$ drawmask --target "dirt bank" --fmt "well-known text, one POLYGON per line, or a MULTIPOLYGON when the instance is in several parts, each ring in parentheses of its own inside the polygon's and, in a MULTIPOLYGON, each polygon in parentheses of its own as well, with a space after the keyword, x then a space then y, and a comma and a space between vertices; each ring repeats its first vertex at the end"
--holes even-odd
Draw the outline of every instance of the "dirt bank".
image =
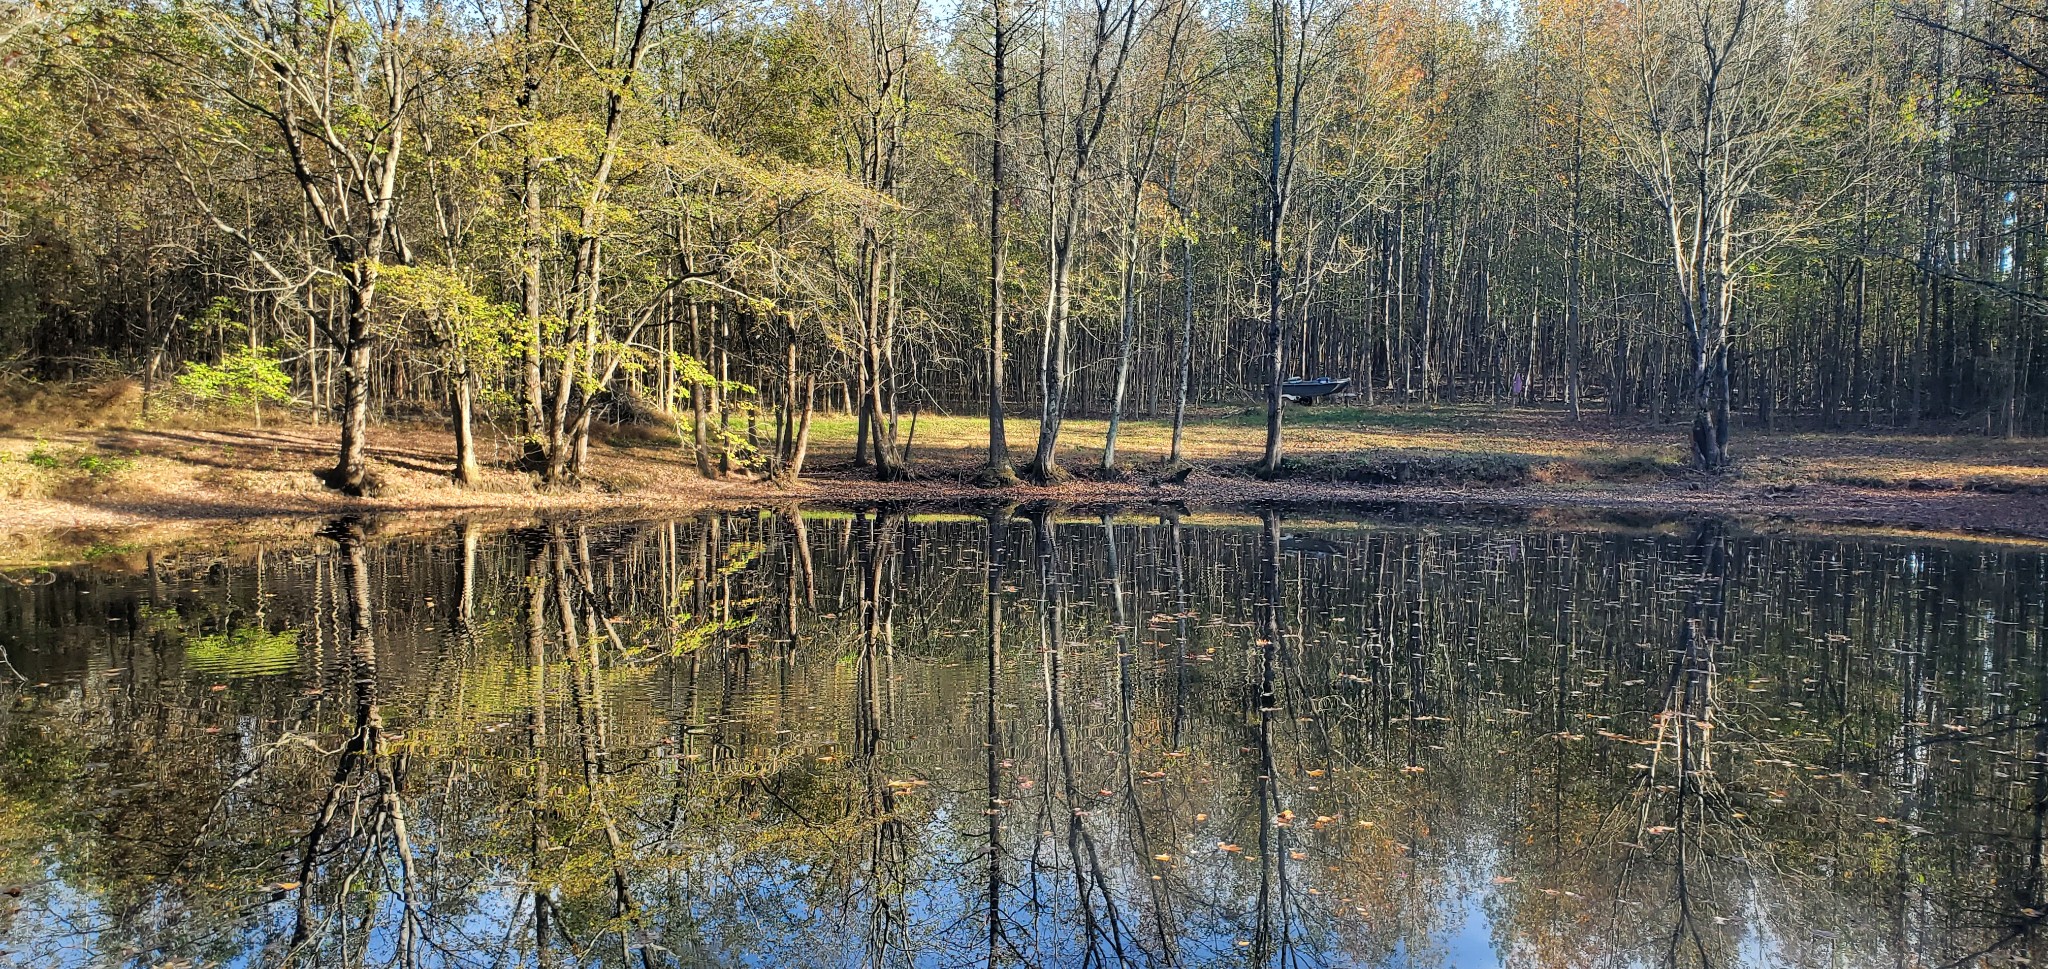
MULTIPOLYGON (((794 503, 912 502, 933 505, 1006 503, 1243 505, 1406 502, 1446 506, 1632 515, 1727 515, 1767 528, 1846 528, 2048 542, 2048 449, 2034 442, 1867 435, 1785 435, 1751 442, 1748 450, 1770 456, 1746 460, 1738 474, 1710 477, 1687 473, 1667 437, 1627 425, 1563 425, 1540 416, 1438 411, 1388 415, 1315 415, 1290 438, 1298 459, 1288 480, 1262 482, 1245 473, 1232 455, 1247 431, 1226 415, 1191 431, 1193 474, 1170 484, 1147 472, 1165 451, 1162 429, 1139 422, 1122 449, 1130 461, 1121 477, 1079 476, 1053 488, 980 489, 971 482, 978 459, 978 422, 926 419, 912 456, 920 471, 917 480, 878 484, 847 463, 850 432, 824 420, 813 452, 825 456, 798 486, 746 479, 698 479, 686 452, 655 434, 615 435, 593 449, 594 472, 580 489, 543 493, 524 474, 493 469, 481 487, 465 489, 448 482, 446 433, 425 426, 383 425, 372 433, 376 495, 353 500, 326 489, 313 472, 332 463, 332 428, 297 423, 263 427, 49 427, 0 435, 0 561, 18 564, 113 547, 299 531, 301 524, 341 513, 377 513, 425 520, 473 514, 515 516, 564 511, 665 512, 702 507, 794 503)), ((1095 464, 1099 452, 1077 448, 1068 463, 1078 470, 1095 464)), ((1073 422, 1073 440, 1094 441, 1088 422, 1073 422)), ((485 459, 509 457, 503 441, 485 459)))

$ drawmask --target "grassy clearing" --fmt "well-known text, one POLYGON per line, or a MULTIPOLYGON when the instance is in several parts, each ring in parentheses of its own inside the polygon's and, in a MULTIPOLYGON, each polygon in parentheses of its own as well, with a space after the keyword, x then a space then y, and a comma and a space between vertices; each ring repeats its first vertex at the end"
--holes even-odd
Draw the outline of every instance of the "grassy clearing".
POLYGON ((39 438, 25 444, 0 448, 0 498, 19 499, 47 498, 80 498, 109 492, 117 488, 133 469, 134 459, 73 442, 54 443, 39 438))
MULTIPOLYGON (((1164 419, 1127 421, 1118 457, 1131 474, 1118 481, 1092 480, 1106 426, 1100 418, 1067 421, 1060 459, 1079 478, 1056 490, 1031 489, 1011 494, 1105 507, 1170 495, 1195 503, 1469 499, 1509 501, 1532 507, 1621 507, 1656 512, 1779 514, 1806 519, 2048 536, 2036 496, 2048 494, 2048 440, 2008 441, 1972 436, 1736 432, 1736 474, 1705 479, 1687 470, 1684 429, 1588 417, 1575 423, 1560 412, 1465 406, 1422 409, 1293 408, 1287 428, 1288 481, 1257 482, 1248 471, 1263 446, 1263 415, 1254 409, 1196 414, 1185 434, 1184 455, 1201 471, 1178 490, 1152 474, 1169 450, 1171 427, 1164 419)), ((365 501, 330 492, 315 474, 333 463, 336 429, 282 413, 258 429, 238 414, 140 416, 134 393, 50 390, 18 410, 0 410, 0 536, 59 530, 98 538, 141 526, 180 526, 211 535, 204 523, 368 511, 420 514, 599 509, 831 499, 973 503, 994 497, 971 482, 985 454, 986 427, 981 417, 926 415, 900 425, 918 480, 884 485, 849 467, 856 422, 845 414, 816 417, 805 483, 794 488, 742 476, 712 481, 697 477, 688 447, 666 425, 607 429, 593 442, 592 465, 581 487, 544 491, 509 465, 517 443, 486 430, 482 444, 486 480, 469 489, 450 482, 450 433, 438 422, 373 423, 368 443, 379 490, 365 501)), ((1014 460, 1025 460, 1034 446, 1036 422, 1024 417, 1009 424, 1014 460)))
MULTIPOLYGON (((282 415, 263 429, 249 427, 246 415, 162 408, 145 420, 139 387, 129 380, 99 385, 31 385, 0 382, 0 498, 76 500, 138 492, 300 493, 320 485, 302 472, 330 464, 333 430, 282 415)), ((1364 486, 1611 486, 1683 479, 1689 475, 1685 429, 1589 415, 1576 422, 1557 410, 1508 409, 1476 404, 1425 408, 1322 406, 1289 408, 1285 441, 1290 478, 1364 486)), ((1733 441, 1737 482, 1782 487, 1817 484, 1896 490, 2048 492, 2048 441, 1876 432, 1760 432, 1738 427, 1733 441)), ((616 428, 602 433, 589 485, 613 495, 689 489, 688 452, 669 427, 616 428)), ((429 423, 372 427, 372 451, 397 492, 430 501, 443 499, 449 446, 445 428, 429 423)), ((900 420, 898 431, 914 466, 934 476, 965 476, 985 458, 986 424, 978 414, 926 415, 900 420)), ((1263 450, 1264 410, 1252 406, 1192 414, 1182 449, 1187 460, 1216 475, 1242 475, 1263 450)), ((1124 422, 1118 461, 1126 469, 1158 468, 1171 448, 1170 421, 1135 417, 1124 422)), ((810 467, 822 473, 844 472, 858 425, 851 415, 821 414, 814 420, 810 467)), ((1064 422, 1060 460, 1066 468, 1083 473, 1099 464, 1106 420, 1081 417, 1064 422)), ((1036 420, 1019 415, 1008 422, 1013 460, 1028 459, 1036 440, 1036 420)), ((487 491, 525 492, 525 477, 498 468, 488 473, 487 491)), ((486 462, 516 449, 486 432, 486 462)))
MULTIPOLYGON (((1474 405, 1390 410, 1347 406, 1297 407, 1289 411, 1284 445, 1294 477, 1365 484, 1568 485, 1583 483, 1652 481, 1689 474, 1684 427, 1647 425, 1589 415, 1575 422, 1556 410, 1508 410, 1474 405)), ((1892 489, 2020 491, 2048 488, 2048 441, 1875 432, 1767 433, 1738 429, 1734 436, 1738 480, 1779 485, 1820 483, 1892 489)), ((1203 414, 1189 421, 1182 450, 1189 460, 1227 474, 1258 458, 1264 443, 1264 413, 1253 410, 1203 414)), ((899 438, 910 441, 912 462, 927 468, 962 469, 979 464, 986 448, 986 422, 980 416, 919 416, 913 439, 907 416, 899 426, 899 438)), ((1126 420, 1119 443, 1119 463, 1133 468, 1160 464, 1170 449, 1171 425, 1163 419, 1126 420)), ((1063 424, 1061 460, 1068 468, 1083 469, 1099 464, 1106 420, 1073 418, 1063 424)), ((833 414, 816 420, 811 452, 827 465, 843 463, 857 431, 854 418, 833 414)), ((1037 421, 1022 417, 1007 424, 1014 458, 1024 460, 1035 443, 1037 421)))
MULTIPOLYGON (((1327 455, 1372 450, 1448 454, 1519 454, 1533 459, 1574 457, 1612 450, 1620 444, 1612 427, 1591 420, 1578 428, 1550 413, 1451 407, 1422 410, 1387 410, 1352 407, 1295 408, 1289 412, 1284 440, 1291 455, 1327 455)), ((1184 452, 1190 460, 1213 462, 1250 462, 1264 446, 1264 418, 1262 413, 1237 411, 1192 417, 1184 436, 1184 452)), ((985 444, 985 421, 977 416, 922 417, 918 421, 915 448, 934 461, 977 456, 985 444)), ((1167 420, 1139 419, 1125 421, 1119 441, 1120 456, 1134 463, 1161 459, 1170 448, 1171 426, 1167 420)), ((1069 463, 1080 464, 1098 460, 1107 421, 1086 417, 1063 422, 1062 454, 1069 463)), ((849 447, 855 428, 851 418, 835 417, 815 422, 816 442, 849 447)), ((1665 443, 1636 432, 1625 445, 1682 455, 1682 439, 1674 432, 1665 443)), ((1027 449, 1036 437, 1037 421, 1013 418, 1007 427, 1014 448, 1027 449)), ((908 437, 908 420, 899 427, 899 437, 908 437)))

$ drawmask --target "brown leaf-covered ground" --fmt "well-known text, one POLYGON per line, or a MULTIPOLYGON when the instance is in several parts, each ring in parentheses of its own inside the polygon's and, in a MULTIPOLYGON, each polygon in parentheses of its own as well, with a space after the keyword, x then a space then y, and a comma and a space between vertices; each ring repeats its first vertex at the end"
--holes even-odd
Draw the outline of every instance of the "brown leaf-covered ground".
MULTIPOLYGON (((580 489, 538 492, 526 475, 502 468, 510 443, 498 439, 483 456, 496 464, 481 488, 460 489, 447 479, 449 440, 444 428, 390 423, 372 428, 376 497, 355 500, 331 492, 314 473, 333 464, 334 428, 294 420, 253 427, 246 418, 172 424, 97 419, 88 401, 72 412, 45 407, 32 419, 0 423, 0 562, 44 560, 92 548, 292 531, 339 512, 383 513, 422 522, 463 514, 524 515, 554 511, 664 511, 718 505, 902 501, 933 505, 1045 502, 1089 505, 1392 502, 1507 509, 1522 515, 1731 515, 1765 527, 1900 530, 2048 542, 2048 442, 1995 440, 1980 436, 1861 432, 1736 433, 1737 471, 1708 477, 1684 469, 1683 429, 1540 411, 1474 407, 1376 411, 1324 407, 1291 411, 1288 479, 1261 482, 1244 469, 1263 443, 1260 414, 1206 414, 1187 431, 1185 454, 1196 470, 1179 484, 1157 480, 1170 429, 1160 420, 1127 421, 1119 450, 1121 474, 1097 474, 1103 421, 1067 421, 1061 462, 1075 475, 1058 486, 988 490, 974 484, 986 436, 980 419, 924 415, 902 427, 917 474, 912 481, 877 483, 849 464, 854 421, 833 415, 817 420, 809 474, 796 486, 749 478, 703 481, 671 434, 643 429, 610 435, 593 448, 594 470, 580 489)), ((1019 461, 1031 450, 1035 422, 1012 421, 1011 444, 1019 461)))

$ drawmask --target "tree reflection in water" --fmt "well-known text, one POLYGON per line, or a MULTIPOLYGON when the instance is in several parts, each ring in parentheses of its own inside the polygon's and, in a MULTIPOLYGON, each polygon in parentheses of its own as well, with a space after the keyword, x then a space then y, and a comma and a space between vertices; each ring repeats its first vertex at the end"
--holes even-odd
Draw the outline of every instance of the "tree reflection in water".
POLYGON ((1036 507, 959 516, 903 512, 705 514, 685 520, 400 536, 341 520, 308 544, 111 562, 0 590, 0 642, 15 676, 0 678, 0 889, 0 944, 19 965, 676 966, 739 964, 890 966, 2019 965, 2037 957, 2048 906, 2048 660, 2041 648, 2048 575, 2041 552, 1965 544, 1754 535, 1717 522, 1635 528, 1184 514, 1071 514, 1036 507))

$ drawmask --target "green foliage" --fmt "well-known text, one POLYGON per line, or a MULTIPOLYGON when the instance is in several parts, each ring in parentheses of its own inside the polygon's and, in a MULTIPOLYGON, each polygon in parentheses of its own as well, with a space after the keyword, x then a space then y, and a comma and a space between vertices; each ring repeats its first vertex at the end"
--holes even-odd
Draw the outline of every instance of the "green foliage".
POLYGON ((679 441, 692 441, 692 430, 685 425, 684 414, 691 409, 691 394, 696 387, 716 390, 731 412, 742 420, 730 428, 714 421, 708 430, 714 442, 722 442, 724 451, 742 466, 757 467, 762 463, 762 455, 742 431, 745 417, 756 412, 757 405, 751 398, 758 394, 757 388, 741 381, 719 379, 704 362, 692 356, 672 351, 669 355, 670 366, 675 376, 672 399, 661 402, 675 420, 675 430, 679 441))
POLYGON ((291 380, 272 351, 263 347, 239 347, 225 354, 219 364, 188 362, 174 380, 179 390, 191 400, 204 404, 258 407, 265 401, 280 402, 290 399, 291 380))
POLYGON ((133 463, 130 459, 96 454, 89 452, 61 453, 51 448, 46 442, 39 439, 24 457, 24 461, 31 467, 45 471, 60 471, 71 469, 85 472, 88 476, 98 481, 108 480, 131 467, 133 463))
POLYGON ((109 557, 125 555, 143 551, 143 547, 139 544, 126 542, 96 542, 86 548, 82 557, 89 562, 109 557))
POLYGON ((85 453, 74 458, 73 466, 96 479, 105 479, 110 478, 131 467, 133 462, 128 459, 85 453))
POLYGON ((39 440, 25 458, 31 466, 45 470, 55 470, 61 467, 62 462, 56 455, 49 451, 46 442, 39 440))
POLYGON ((391 265, 379 269, 380 290, 388 308, 400 315, 416 318, 427 325, 431 343, 454 361, 476 370, 497 367, 520 353, 525 339, 515 307, 483 297, 461 273, 443 267, 391 265))
POLYGON ((236 302, 229 297, 220 296, 212 299, 200 314, 189 322, 188 329, 196 336, 215 334, 224 337, 246 334, 246 326, 235 318, 236 302))
MULTIPOLYGON (((441 365, 459 374, 472 375, 500 370, 522 353, 530 338, 515 306, 491 300, 478 292, 462 274, 444 267, 392 265, 380 269, 380 287, 385 307, 401 319, 413 319, 425 327, 421 339, 441 357, 441 365)), ((473 390, 486 401, 503 403, 503 393, 495 381, 472 381, 473 390)), ((545 333, 559 328, 560 320, 543 320, 542 328, 545 333)))

